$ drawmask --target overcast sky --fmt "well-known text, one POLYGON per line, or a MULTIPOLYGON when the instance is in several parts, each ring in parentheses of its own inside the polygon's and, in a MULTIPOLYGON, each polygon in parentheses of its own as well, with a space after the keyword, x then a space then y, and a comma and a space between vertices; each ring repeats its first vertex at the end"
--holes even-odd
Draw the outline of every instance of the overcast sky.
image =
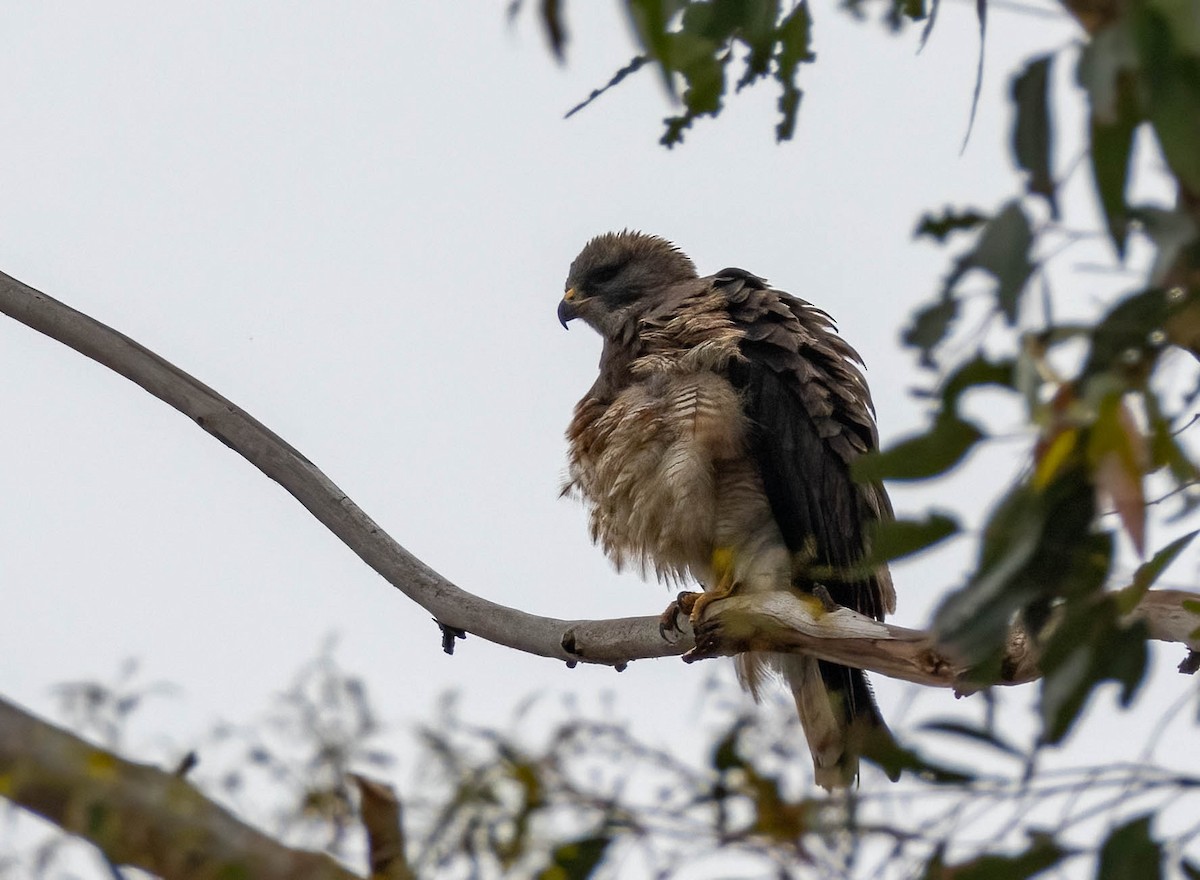
MULTIPOLYGON (((0 101, 0 269, 135 338, 247 409, 303 452, 410 551, 467 590, 528 611, 567 618, 657 614, 670 593, 631 574, 616 575, 588 540, 583 510, 558 496, 570 408, 593 380, 600 340, 581 325, 563 333, 554 316, 569 262, 592 234, 632 227, 672 238, 705 272, 740 265, 827 309, 866 359, 885 442, 920 427, 925 412, 907 391, 924 380, 897 338, 908 311, 936 291, 948 253, 910 239, 918 215, 949 203, 991 209, 1018 189, 1007 148, 1008 75, 1023 57, 1072 42, 1070 21, 993 9, 982 94, 970 144, 961 156, 979 44, 972 4, 946 0, 930 43, 918 56, 916 29, 895 37, 817 2, 816 64, 802 71, 805 92, 795 141, 773 143, 775 91, 766 83, 734 99, 720 121, 699 121, 681 148, 658 147, 659 119, 673 112, 654 73, 646 69, 569 121, 561 115, 627 61, 633 49, 616 3, 571 3, 568 64, 552 61, 531 9, 510 27, 502 3, 213 3, 4 4, 5 72, 0 101)), ((625 672, 562 665, 469 639, 447 658, 429 616, 380 579, 277 486, 188 420, 106 369, 6 318, 0 320, 0 496, 0 693, 48 716, 55 682, 113 676, 124 658, 139 657, 148 677, 178 683, 181 692, 144 712, 133 743, 182 748, 216 719, 252 722, 328 633, 340 635, 339 662, 365 676, 404 763, 407 723, 428 714, 440 692, 457 688, 470 718, 499 724, 528 693, 615 693, 617 712, 653 740, 698 749, 690 708, 707 669, 669 660, 637 662, 625 672)), ((1115 736, 1137 748, 1164 706, 1181 693, 1176 652, 1157 651, 1156 676, 1144 709, 1096 724, 1074 744, 1069 762, 1096 760, 1115 736)), ((939 556, 897 568, 898 623, 919 628, 971 558, 965 540, 939 556)), ((979 455, 955 487, 896 493, 899 509, 971 504, 1021 465, 1019 442, 979 455)), ((978 713, 978 706, 938 693, 921 698, 922 714, 978 713)), ((908 688, 877 681, 885 715, 904 701, 908 688)), ((1030 712, 1028 689, 1008 702, 1017 730, 1030 712)), ((993 424, 1017 426, 1017 409, 992 412, 993 424)))

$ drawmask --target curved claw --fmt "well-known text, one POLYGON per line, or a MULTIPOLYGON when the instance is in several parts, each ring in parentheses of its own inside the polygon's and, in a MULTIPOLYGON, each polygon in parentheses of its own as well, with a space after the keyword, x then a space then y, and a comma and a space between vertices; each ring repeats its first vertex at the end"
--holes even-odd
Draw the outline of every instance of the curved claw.
POLYGON ((690 619, 697 600, 703 594, 696 592, 683 591, 678 594, 676 598, 662 613, 660 617, 659 630, 660 635, 664 640, 671 641, 670 633, 682 634, 683 630, 680 624, 680 615, 690 619))
POLYGON ((695 646, 682 655, 683 662, 690 663, 719 656, 728 653, 721 650, 722 632, 720 625, 714 621, 705 621, 695 626, 695 646))

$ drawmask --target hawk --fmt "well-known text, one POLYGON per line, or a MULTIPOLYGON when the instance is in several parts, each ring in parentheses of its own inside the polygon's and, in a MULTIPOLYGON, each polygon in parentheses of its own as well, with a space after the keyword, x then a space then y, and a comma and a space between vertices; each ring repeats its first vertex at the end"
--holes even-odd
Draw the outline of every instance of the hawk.
MULTIPOLYGON (((576 406, 568 429, 569 461, 564 494, 579 494, 589 508, 591 535, 619 569, 631 562, 667 581, 696 581, 705 590, 691 610, 694 623, 705 603, 737 591, 796 590, 879 619, 894 610, 894 591, 887 567, 862 570, 868 524, 893 516, 883 485, 855 483, 848 468, 855 458, 878 447, 874 411, 856 352, 837 334, 831 317, 809 303, 773 288, 762 278, 735 267, 701 278, 691 260, 668 240, 637 232, 625 231, 592 238, 572 263, 557 314, 564 327, 578 317, 604 338, 598 378, 576 406)), ((774 670, 790 687, 813 759, 816 781, 826 788, 847 785, 857 777, 857 735, 886 729, 863 671, 799 655, 750 652, 737 656, 739 680, 757 699, 763 679, 774 670)))

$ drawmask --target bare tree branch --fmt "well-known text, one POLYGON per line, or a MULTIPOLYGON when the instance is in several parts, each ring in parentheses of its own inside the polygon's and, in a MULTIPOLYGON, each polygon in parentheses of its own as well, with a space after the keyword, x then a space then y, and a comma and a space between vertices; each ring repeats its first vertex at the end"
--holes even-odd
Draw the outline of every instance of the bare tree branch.
MULTIPOLYGON (((432 614, 448 631, 462 630, 504 646, 573 663, 579 661, 623 667, 628 661, 683 654, 695 646, 690 631, 671 641, 661 637, 658 616, 604 620, 570 621, 537 616, 483 599, 462 590, 407 552, 303 455, 235 404, 130 338, 0 272, 0 311, 116 371, 184 414, 289 491, 314 516, 386 580, 432 614)), ((844 608, 831 612, 803 597, 774 594, 767 596, 735 597, 711 605, 711 626, 703 626, 704 646, 687 659, 759 649, 808 653, 824 659, 931 686, 958 687, 963 665, 941 651, 928 633, 873 621, 844 608)), ((1135 613, 1146 619, 1153 638, 1187 644, 1194 653, 1200 645, 1190 634, 1200 626, 1200 616, 1185 609, 1182 602, 1200 594, 1150 590, 1135 613)), ((1013 685, 1038 677, 1035 656, 1023 632, 1014 629, 1008 651, 1013 685)))
POLYGON ((206 880, 224 877, 250 877, 272 880, 361 880, 324 853, 290 849, 247 825, 205 797, 179 776, 148 765, 135 764, 97 747, 0 699, 0 788, 6 798, 96 845, 115 864, 137 866, 169 880, 206 880))
MULTIPOLYGON (((927 686, 950 687, 965 693, 976 688, 964 678, 970 667, 937 644, 931 633, 880 622, 843 607, 828 612, 818 600, 796 594, 778 592, 748 596, 735 596, 713 603, 698 629, 697 646, 683 657, 689 661, 750 650, 800 653, 927 686)), ((1200 601, 1200 594, 1175 590, 1150 590, 1128 618, 1144 621, 1152 639, 1185 644, 1190 652, 1180 670, 1187 672, 1190 657, 1200 650, 1200 613, 1188 610, 1183 603, 1200 601)), ((1003 664, 1008 676, 998 684, 1018 685, 1040 678, 1036 645, 1019 626, 1011 629, 1003 664)), ((576 647, 586 651, 586 639, 576 647)))
MULTIPOLYGON (((303 455, 256 419, 206 385, 125 335, 0 272, 0 311, 119 373, 185 415, 281 485, 336 536, 384 578, 444 624, 524 652, 571 661, 576 659, 562 648, 562 635, 574 622, 536 616, 486 600, 463 591, 406 551, 303 455)), ((619 621, 611 624, 609 642, 597 638, 590 661, 617 665, 631 658, 682 653, 663 643, 656 630, 619 621)))

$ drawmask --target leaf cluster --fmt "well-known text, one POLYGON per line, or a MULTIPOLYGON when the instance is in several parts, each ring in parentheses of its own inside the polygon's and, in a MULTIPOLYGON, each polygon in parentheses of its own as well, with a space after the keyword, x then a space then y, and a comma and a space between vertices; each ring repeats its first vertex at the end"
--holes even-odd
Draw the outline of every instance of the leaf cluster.
MULTIPOLYGON (((718 116, 730 91, 735 93, 764 79, 773 80, 779 89, 776 141, 792 139, 803 93, 797 82, 801 66, 816 61, 812 46, 813 21, 808 0, 788 4, 775 0, 626 0, 625 7, 641 52, 620 68, 605 86, 598 89, 566 115, 572 115, 649 63, 657 68, 667 94, 683 108, 680 113, 664 118, 664 132, 659 142, 668 147, 679 144, 697 119, 718 116)), ((565 57, 566 35, 562 0, 549 0, 541 5, 541 22, 553 50, 560 61, 565 57)), ((904 21, 927 19, 925 0, 891 0, 887 20, 894 29, 904 21)), ((862 15, 862 1, 845 4, 853 13, 862 15)))
MULTIPOLYGON (((1175 3, 1134 0, 1114 7, 1118 12, 1081 52, 1076 76, 1086 91, 1091 116, 1083 133, 1108 236, 1121 259, 1133 228, 1157 251, 1143 285, 1117 297, 1091 325, 1060 325, 1053 320, 1048 270, 1057 240, 1078 241, 1062 227, 1054 141, 1056 95, 1052 70, 1062 53, 1035 57, 1012 77, 1012 157, 1024 177, 1024 189, 989 215, 974 209, 925 215, 915 233, 944 245, 963 234, 974 241, 956 255, 935 299, 917 311, 902 338, 936 379, 924 396, 933 407, 929 428, 859 462, 861 479, 924 480, 949 474, 990 437, 988 428, 963 414, 962 403, 985 387, 1002 389, 1023 403, 1034 438, 1028 469, 992 509, 985 523, 974 570, 942 601, 934 625, 942 642, 972 664, 979 684, 1006 679, 1000 652, 1014 619, 1038 640, 1046 675, 1040 685, 1044 740, 1058 743, 1068 732, 1100 682, 1117 681, 1123 705, 1131 703, 1146 673, 1145 631, 1124 617, 1144 590, 1187 545, 1194 532, 1158 551, 1125 592, 1109 592, 1118 565, 1118 530, 1105 527, 1104 514, 1110 509, 1133 550, 1141 555, 1147 543, 1148 481, 1166 479, 1181 518, 1191 512, 1198 467, 1181 435, 1188 404, 1169 412, 1159 391, 1165 352, 1172 344, 1200 354, 1200 241, 1195 207, 1200 185, 1193 166, 1200 153, 1200 78, 1200 22, 1175 3), (1181 198, 1175 207, 1127 205, 1134 133, 1142 128, 1161 150, 1181 198), (952 355, 949 342, 962 334, 969 277, 987 283, 985 326, 971 355, 952 355), (1055 362, 1059 348, 1082 345, 1087 350, 1075 372, 1063 375, 1055 362), (1031 296, 1040 280, 1041 303, 1031 296)), ((905 554, 928 548, 959 530, 952 515, 939 511, 936 517, 896 523, 883 531, 884 544, 901 539, 905 554)))

